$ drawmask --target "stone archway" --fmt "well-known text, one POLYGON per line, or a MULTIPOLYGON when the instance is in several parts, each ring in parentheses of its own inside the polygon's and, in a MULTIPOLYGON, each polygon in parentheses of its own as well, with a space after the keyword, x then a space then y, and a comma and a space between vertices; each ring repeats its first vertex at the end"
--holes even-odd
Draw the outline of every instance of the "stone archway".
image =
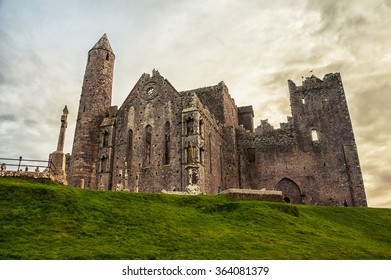
POLYGON ((290 179, 286 178, 284 178, 278 182, 274 189, 280 191, 282 191, 283 195, 283 199, 285 202, 298 204, 302 203, 301 192, 299 187, 295 182, 290 179))

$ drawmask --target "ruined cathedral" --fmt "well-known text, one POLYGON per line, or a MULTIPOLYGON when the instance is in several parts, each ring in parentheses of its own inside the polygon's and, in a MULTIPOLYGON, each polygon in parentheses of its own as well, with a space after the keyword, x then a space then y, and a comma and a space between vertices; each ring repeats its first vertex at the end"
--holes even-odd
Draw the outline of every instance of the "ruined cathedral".
MULTIPOLYGON (((105 33, 89 52, 79 105, 72 151, 66 170, 67 185, 100 190, 124 190, 132 192, 153 192, 172 191, 211 194, 231 188, 277 190, 282 192, 284 200, 288 202, 319 205, 342 205, 344 201, 353 206, 367 206, 365 191, 350 117, 340 74, 336 73, 327 74, 322 79, 312 76, 305 79, 300 86, 288 80, 292 116, 276 130, 266 120, 262 120, 260 126, 254 128, 252 106, 237 107, 224 83, 180 92, 156 70, 149 74, 143 74, 120 107, 111 105, 113 73, 115 56, 105 33)), ((63 145, 63 139, 59 139, 59 146, 63 145)))

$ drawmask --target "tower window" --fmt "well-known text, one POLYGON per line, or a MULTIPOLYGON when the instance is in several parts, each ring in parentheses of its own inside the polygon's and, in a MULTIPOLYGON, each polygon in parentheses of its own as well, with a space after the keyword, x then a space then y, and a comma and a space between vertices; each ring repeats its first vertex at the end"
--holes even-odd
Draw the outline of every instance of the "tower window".
POLYGON ((101 158, 100 167, 100 172, 106 172, 108 168, 107 167, 107 162, 108 164, 107 158, 108 157, 104 156, 101 158))
POLYGON ((256 159, 255 148, 248 148, 247 151, 247 156, 249 163, 255 163, 256 159))
POLYGON ((106 56, 106 60, 109 61, 109 53, 107 53, 106 56))
POLYGON ((105 131, 103 134, 103 140, 102 147, 108 147, 109 143, 109 135, 108 131, 105 131))
POLYGON ((311 133, 312 141, 314 142, 318 142, 319 140, 318 133, 316 129, 312 129, 311 133))
POLYGON ((302 104, 306 104, 305 98, 303 96, 302 100, 302 104))

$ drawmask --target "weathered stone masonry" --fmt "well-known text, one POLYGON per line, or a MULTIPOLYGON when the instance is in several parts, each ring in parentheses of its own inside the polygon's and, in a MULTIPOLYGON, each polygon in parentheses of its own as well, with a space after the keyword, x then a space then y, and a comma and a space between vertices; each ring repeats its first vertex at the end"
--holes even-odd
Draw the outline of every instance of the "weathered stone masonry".
POLYGON ((344 200, 355 206, 366 206, 366 199, 354 136, 340 74, 328 74, 322 80, 313 76, 306 79, 300 87, 288 80, 292 116, 276 130, 265 119, 254 129, 254 114, 252 106, 237 107, 229 94, 227 86, 222 82, 214 86, 179 92, 156 69, 151 74, 143 74, 120 107, 111 106, 111 91, 115 56, 105 34, 89 52, 79 108, 68 178, 69 185, 78 186, 83 183, 86 188, 106 190, 119 190, 135 192, 181 192, 214 194, 220 186, 224 190, 231 188, 282 191, 285 202, 326 205, 343 205, 344 200))

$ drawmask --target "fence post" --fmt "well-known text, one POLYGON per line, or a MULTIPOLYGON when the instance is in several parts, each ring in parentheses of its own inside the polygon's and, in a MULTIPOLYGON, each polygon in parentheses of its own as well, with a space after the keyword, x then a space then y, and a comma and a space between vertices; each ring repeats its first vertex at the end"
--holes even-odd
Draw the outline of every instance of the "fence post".
POLYGON ((21 162, 22 160, 22 156, 20 156, 19 159, 18 170, 16 171, 20 171, 21 162))

